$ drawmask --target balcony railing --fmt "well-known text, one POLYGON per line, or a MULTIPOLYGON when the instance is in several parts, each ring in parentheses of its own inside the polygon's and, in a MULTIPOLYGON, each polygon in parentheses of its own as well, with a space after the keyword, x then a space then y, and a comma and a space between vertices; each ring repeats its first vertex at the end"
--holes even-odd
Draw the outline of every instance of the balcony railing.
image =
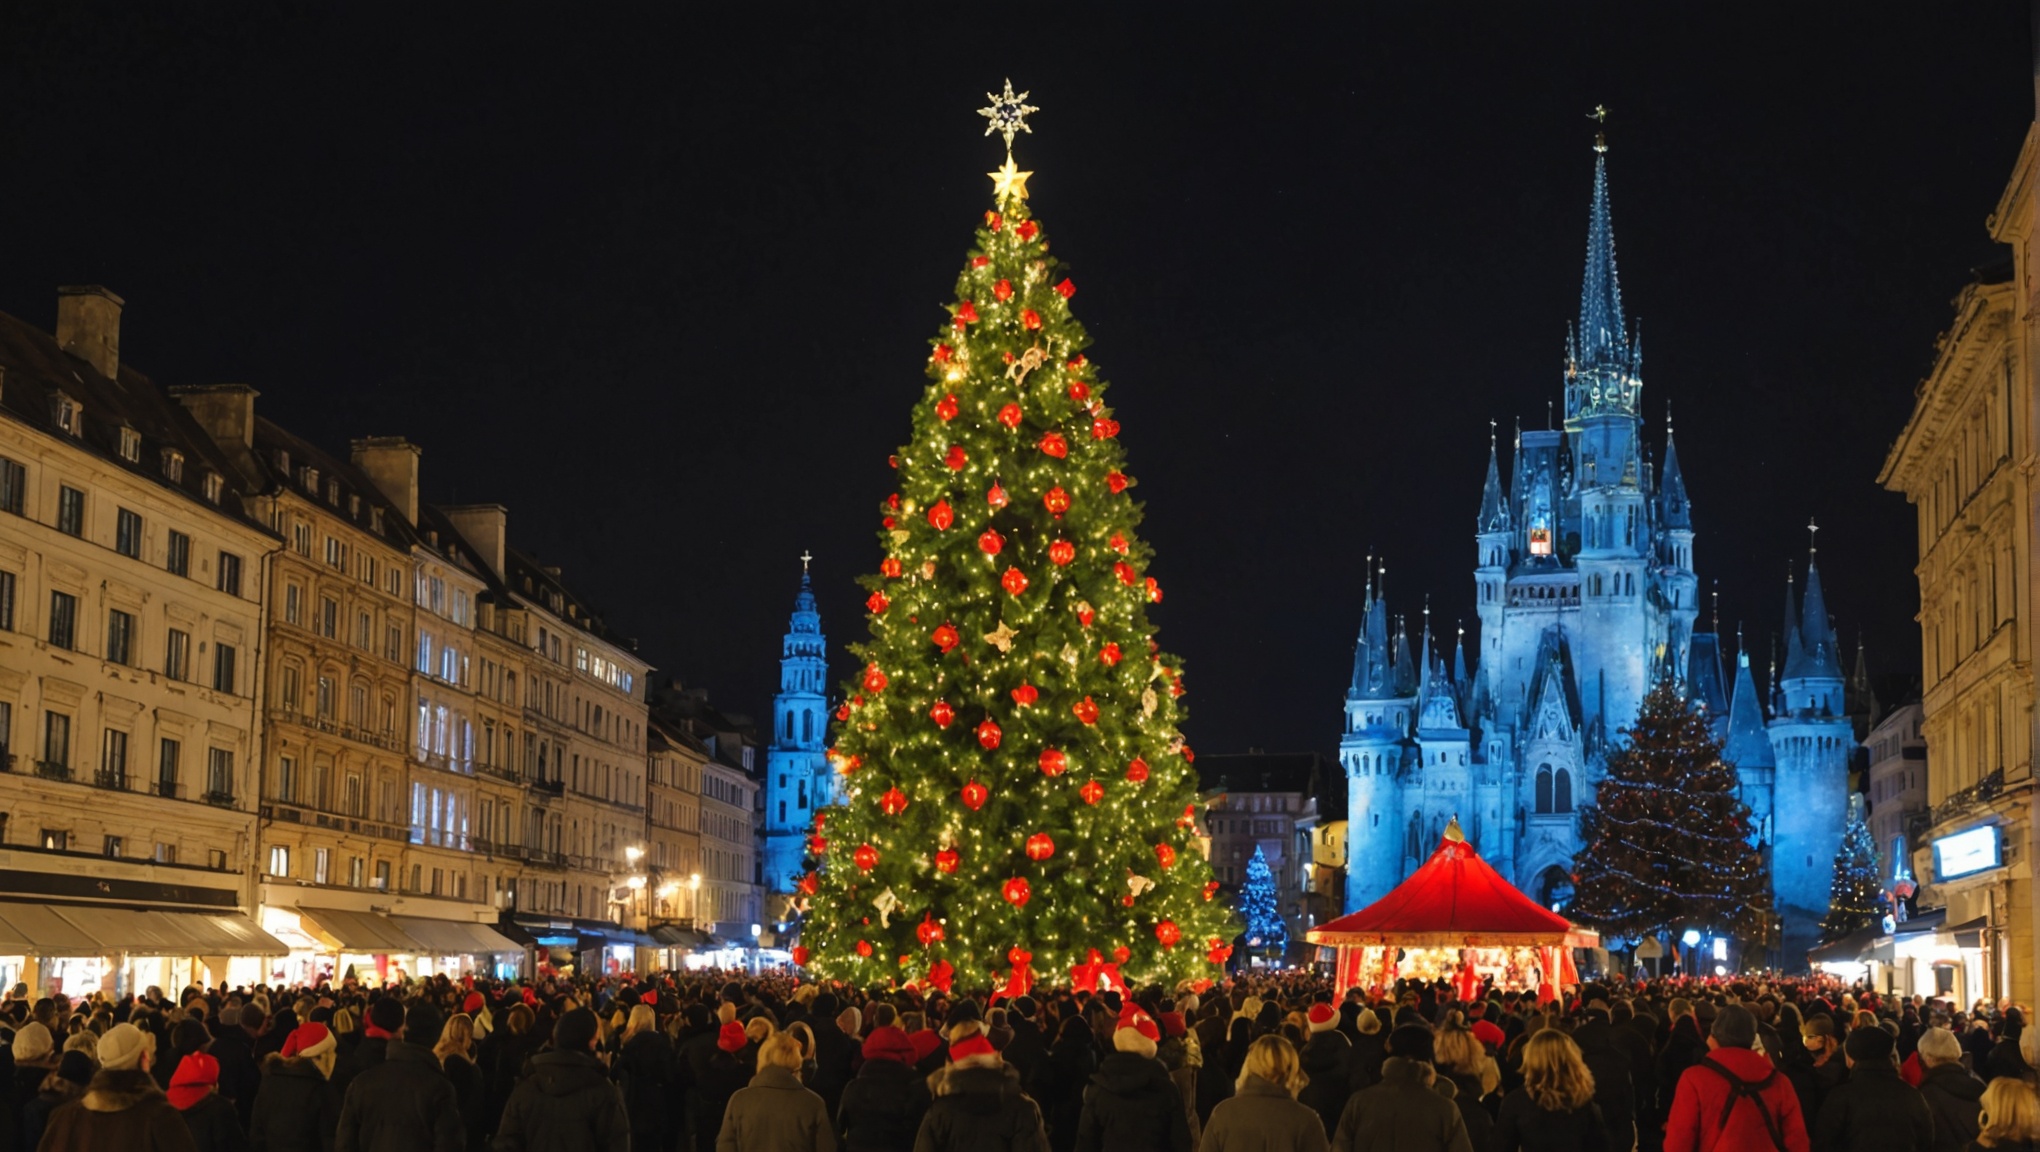
POLYGON ((153 782, 150 789, 151 793, 159 797, 181 800, 185 798, 183 788, 175 780, 159 779, 153 782))
POLYGON ((566 859, 562 853, 533 848, 528 850, 527 859, 532 863, 556 867, 565 867, 566 859))
POLYGON ((107 790, 128 791, 128 774, 123 770, 100 769, 95 774, 93 782, 96 787, 107 790))
POLYGON ((53 780, 68 781, 72 779, 72 771, 68 764, 59 761, 39 760, 35 762, 35 772, 40 777, 53 780))
POLYGON ((533 790, 555 797, 563 795, 564 789, 564 781, 530 778, 525 781, 533 790))
POLYGON ((232 791, 209 790, 200 795, 203 802, 217 807, 228 808, 236 808, 236 801, 232 791))

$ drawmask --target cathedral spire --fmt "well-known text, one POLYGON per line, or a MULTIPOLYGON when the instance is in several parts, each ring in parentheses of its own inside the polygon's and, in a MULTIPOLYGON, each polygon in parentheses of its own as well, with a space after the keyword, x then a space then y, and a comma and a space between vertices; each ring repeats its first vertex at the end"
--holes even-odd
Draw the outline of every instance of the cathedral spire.
MULTIPOLYGON (((1579 317, 1569 340, 1566 387, 1566 415, 1568 422, 1579 417, 1610 413, 1635 415, 1639 388, 1637 352, 1627 330, 1619 286, 1608 185, 1605 135, 1596 133, 1594 176, 1579 317)), ((1597 108, 1592 118, 1605 123, 1606 109, 1597 108)))
POLYGON ((1508 505, 1503 494, 1499 477, 1498 448, 1495 423, 1491 420, 1490 455, 1484 484, 1481 507, 1478 518, 1477 531, 1481 533, 1506 531, 1510 528, 1508 505))
POLYGON ((1668 530, 1692 530, 1689 504, 1673 436, 1668 405, 1666 453, 1658 494, 1659 520, 1662 527, 1668 530))

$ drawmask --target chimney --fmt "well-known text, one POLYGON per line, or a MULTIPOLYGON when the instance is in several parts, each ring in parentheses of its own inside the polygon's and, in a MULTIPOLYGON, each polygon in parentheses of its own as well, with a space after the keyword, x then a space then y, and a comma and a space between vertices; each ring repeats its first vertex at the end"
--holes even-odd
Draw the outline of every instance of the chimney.
POLYGON ((417 525, 419 509, 419 465, 421 450, 401 437, 371 437, 352 441, 352 463, 362 470, 404 517, 407 524, 417 525))
POLYGON ((253 448, 254 403, 259 393, 250 386, 243 384, 217 384, 211 385, 171 387, 170 393, 193 417, 213 440, 224 447, 253 448))
POLYGON ((505 571, 507 526, 507 509, 500 503, 441 507, 440 511, 468 543, 477 550, 492 572, 500 577, 505 571))
POLYGON ((123 300, 102 286, 80 285, 59 287, 56 339, 62 349, 87 361, 103 376, 110 380, 116 378, 119 366, 119 327, 123 300))

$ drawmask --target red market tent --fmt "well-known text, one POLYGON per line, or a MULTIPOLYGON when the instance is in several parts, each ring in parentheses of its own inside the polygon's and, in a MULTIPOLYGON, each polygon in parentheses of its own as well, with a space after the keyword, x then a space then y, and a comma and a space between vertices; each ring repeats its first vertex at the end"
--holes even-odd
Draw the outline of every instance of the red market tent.
POLYGON ((1398 949, 1539 949, 1542 970, 1559 978, 1551 983, 1574 984, 1570 948, 1599 946, 1598 933, 1577 926, 1527 897, 1486 864, 1465 840, 1456 820, 1450 821, 1439 847, 1421 867, 1383 898, 1365 908, 1307 931, 1308 942, 1338 948, 1338 978, 1343 986, 1365 985, 1362 974, 1389 977, 1398 949), (1363 963, 1367 951, 1381 956, 1381 969, 1363 963))

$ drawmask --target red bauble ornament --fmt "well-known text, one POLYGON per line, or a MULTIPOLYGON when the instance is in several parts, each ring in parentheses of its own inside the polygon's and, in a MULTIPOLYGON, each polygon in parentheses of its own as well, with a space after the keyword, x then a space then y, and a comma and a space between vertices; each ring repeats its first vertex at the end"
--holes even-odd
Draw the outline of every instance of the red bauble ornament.
POLYGON ((1009 950, 1006 957, 1009 964, 1016 968, 1024 968, 1031 964, 1033 957, 1032 953, 1019 945, 1013 945, 1009 950))
POLYGON ((1001 407, 997 417, 999 422, 1010 429, 1016 429, 1022 420, 1023 414, 1019 404, 1009 403, 1001 407))
POLYGON ((929 716, 939 727, 945 728, 954 719, 955 713, 953 708, 944 700, 938 700, 930 707, 929 716))
POLYGON ((1118 421, 1108 418, 1100 417, 1093 420, 1092 433, 1094 439, 1104 440, 1116 437, 1121 429, 1118 421))
POLYGON ((1095 610, 1087 603, 1080 603, 1076 610, 1081 624, 1084 628, 1089 628, 1095 618, 1095 610))
POLYGON ((954 968, 947 960, 937 959, 930 967, 927 974, 927 983, 945 993, 951 990, 954 977, 954 968))
POLYGON ((1037 862, 1044 861, 1053 856, 1055 848, 1052 838, 1047 833, 1035 833, 1026 840, 1024 850, 1029 859, 1037 862))
POLYGON ((995 233, 1000 230, 1002 223, 1002 219, 999 213, 988 210, 985 214, 985 220, 989 230, 995 233))
POLYGON ((1182 755, 1187 762, 1194 763, 1194 751, 1186 744, 1180 750, 1182 755))
POLYGON ((1067 492, 1060 487, 1053 487, 1044 494, 1043 499, 1044 507, 1058 518, 1071 507, 1071 500, 1067 492))
POLYGON ((1121 965, 1125 964, 1130 960, 1131 954, 1129 947, 1122 945, 1115 948, 1113 954, 1115 962, 1121 965))
POLYGON ((887 557, 881 562, 881 572, 884 577, 891 579, 897 579, 902 575, 903 569, 901 563, 897 558, 887 557))
POLYGON ((1049 777, 1055 777, 1064 773, 1067 769, 1067 757, 1065 753, 1057 749, 1049 748, 1042 751, 1039 758, 1039 765, 1042 772, 1049 777))
POLYGON ((898 470, 899 464, 897 454, 888 455, 888 466, 893 470, 898 470))
POLYGON ((1130 893, 1121 897, 1122 906, 1130 908, 1135 905, 1135 897, 1130 893))
POLYGON ((1100 661, 1108 666, 1114 666, 1121 661, 1121 651, 1117 643, 1107 643, 1101 647, 1099 655, 1100 661))
POLYGON ((1086 696, 1082 701, 1072 706, 1073 713, 1083 724, 1092 725, 1096 723, 1100 714, 1100 710, 1090 696, 1086 696))
POLYGON ((931 636, 932 641, 945 655, 959 643, 960 637, 952 624, 946 622, 932 631, 931 636))
POLYGON ((1009 280, 1001 279, 994 286, 993 292, 997 300, 1003 303, 1011 298, 1013 290, 1009 280))
POLYGON ((883 528, 890 530, 896 527, 896 519, 892 516, 888 515, 882 518, 881 523, 883 528))
POLYGON ((1214 937, 1210 941, 1210 945, 1207 954, 1207 961, 1215 965, 1222 965, 1229 959, 1232 949, 1230 945, 1225 943, 1222 939, 1214 937))
POLYGON ((974 811, 981 809, 988 799, 990 791, 982 784, 973 779, 969 781, 962 787, 960 795, 962 802, 969 808, 974 811))
POLYGON ((1181 940, 1181 931, 1173 921, 1165 920, 1157 924, 1155 930, 1157 940, 1166 948, 1171 948, 1181 940))
POLYGON ((869 941, 860 939, 856 944, 856 951, 861 958, 868 958, 872 956, 874 950, 872 945, 869 941))
POLYGON ((1122 472, 1115 471, 1107 473, 1106 480, 1109 490, 1115 494, 1123 492, 1129 484, 1128 478, 1122 472))
POLYGON ((1032 705, 1039 698, 1039 690, 1030 684, 1023 684, 1010 692, 1016 704, 1024 707, 1032 705))
POLYGON ((876 693, 884 690, 888 683, 885 673, 875 664, 870 664, 867 669, 863 681, 863 687, 867 692, 876 693))
POLYGON ((1070 299, 1073 295, 1076 288, 1070 279, 1066 278, 1055 286, 1055 290, 1065 299, 1070 299))
POLYGON ((879 861, 879 854, 869 843, 860 845, 853 855, 853 861, 860 870, 868 872, 874 868, 879 861))
POLYGON ((802 967, 806 966, 810 954, 808 948, 802 945, 795 945, 791 950, 791 955, 794 965, 802 967))
POLYGON ((1039 448, 1045 454, 1059 459, 1066 458, 1068 451, 1068 442, 1061 434, 1052 431, 1045 434, 1039 442, 1039 448))
POLYGON ((988 750, 996 749, 999 745, 1002 738, 1002 731, 993 719, 987 718, 976 729, 977 738, 982 747, 988 750))
POLYGON ((994 556, 999 554, 1003 548, 1004 542, 1004 537, 994 529, 988 528, 978 539, 978 546, 985 554, 994 556))
POLYGON ((883 614, 891 603, 882 591, 875 591, 867 598, 866 605, 869 611, 874 614, 883 614))
POLYGON ((1155 851, 1159 865, 1164 869, 1172 868, 1177 859, 1175 849, 1170 845, 1165 843, 1155 845, 1155 851))
POLYGON ((1136 582, 1138 575, 1134 568, 1125 561, 1116 561, 1113 569, 1115 576, 1124 584, 1131 586, 1136 582))
POLYGON ((818 857, 826 853, 828 842, 825 838, 818 834, 810 837, 808 843, 809 854, 818 857))
POLYGON ((817 875, 813 872, 808 872, 797 883, 797 891, 803 895, 811 896, 817 893, 819 884, 817 875))
POLYGON ((881 796, 880 801, 881 810, 889 817, 895 817, 901 814, 909 805, 909 798, 895 786, 889 789, 881 796))
MULTIPOLYGON (((1089 386, 1083 381, 1077 380, 1070 383, 1067 391, 1071 400, 1079 404, 1085 403, 1089 397, 1089 386)), ((1073 368, 1078 366, 1079 361, 1072 361, 1069 366, 1073 368)))
POLYGON ((927 513, 927 521, 939 531, 945 531, 951 527, 954 522, 954 512, 945 500, 939 500, 927 513))
POLYGON ((1005 507, 1009 501, 1008 494, 999 484, 995 483, 988 491, 986 498, 989 505, 996 509, 1005 507))
POLYGON ((1039 228, 1035 221, 1029 220, 1016 227, 1015 233, 1023 242, 1030 241, 1038 234, 1039 228))
POLYGON ((932 359, 937 363, 948 363, 954 351, 948 344, 938 344, 932 354, 932 359))
POLYGON ((972 257, 971 266, 975 268, 981 268, 987 266, 990 261, 988 256, 981 255, 972 257))
POLYGON ((956 872, 960 863, 960 855, 954 848, 942 848, 934 856, 934 865, 937 870, 946 874, 956 872))
POLYGON ((951 470, 960 470, 967 464, 967 454, 961 445, 952 444, 945 456, 944 463, 951 470))
POLYGON ((1125 556, 1129 551, 1130 546, 1123 533, 1115 532, 1108 540, 1108 546, 1114 551, 1125 556))
POLYGON ((1144 759, 1137 757, 1129 763, 1125 778, 1130 782, 1136 784, 1145 783, 1150 777, 1150 770, 1144 759))
POLYGON ((979 318, 973 302, 966 300, 959 307, 955 315, 958 321, 964 323, 976 322, 979 318))
POLYGON ((1064 540, 1058 540, 1051 543, 1048 550, 1048 554, 1051 562, 1059 566, 1065 566, 1073 562, 1075 555, 1075 547, 1071 542, 1064 540))
MULTIPOLYGON (((1157 603, 1162 602, 1163 594, 1155 577, 1147 577, 1144 582, 1150 602, 1157 603)), ((1180 695, 1180 684, 1174 686, 1178 689, 1177 694, 1180 695)))
POLYGON ((849 720, 851 712, 850 705, 846 704, 839 707, 835 714, 835 718, 840 722, 849 720))
POLYGON ((1104 796, 1106 790, 1095 780, 1088 780, 1079 790, 1079 794, 1086 804, 1095 806, 1104 796))
POLYGON ((935 414, 945 422, 952 420, 958 414, 959 406, 957 399, 953 394, 947 394, 942 400, 938 401, 935 407, 935 414))
POLYGON ((1031 330, 1038 330, 1042 323, 1040 315, 1034 309, 1023 309, 1021 318, 1024 328, 1031 330))
POLYGON ((1008 569, 1001 579, 1001 585, 1008 593, 1016 597, 1022 594, 1028 586, 1029 581, 1025 574, 1016 567, 1008 569))
POLYGON ((924 919, 916 928, 916 936, 924 947, 945 939, 945 930, 942 924, 933 920, 932 912, 924 913, 924 919))
POLYGON ((1031 897, 1031 887, 1023 877, 1014 877, 1006 881, 1002 888, 1002 895, 1004 899, 1017 907, 1024 906, 1031 897))

